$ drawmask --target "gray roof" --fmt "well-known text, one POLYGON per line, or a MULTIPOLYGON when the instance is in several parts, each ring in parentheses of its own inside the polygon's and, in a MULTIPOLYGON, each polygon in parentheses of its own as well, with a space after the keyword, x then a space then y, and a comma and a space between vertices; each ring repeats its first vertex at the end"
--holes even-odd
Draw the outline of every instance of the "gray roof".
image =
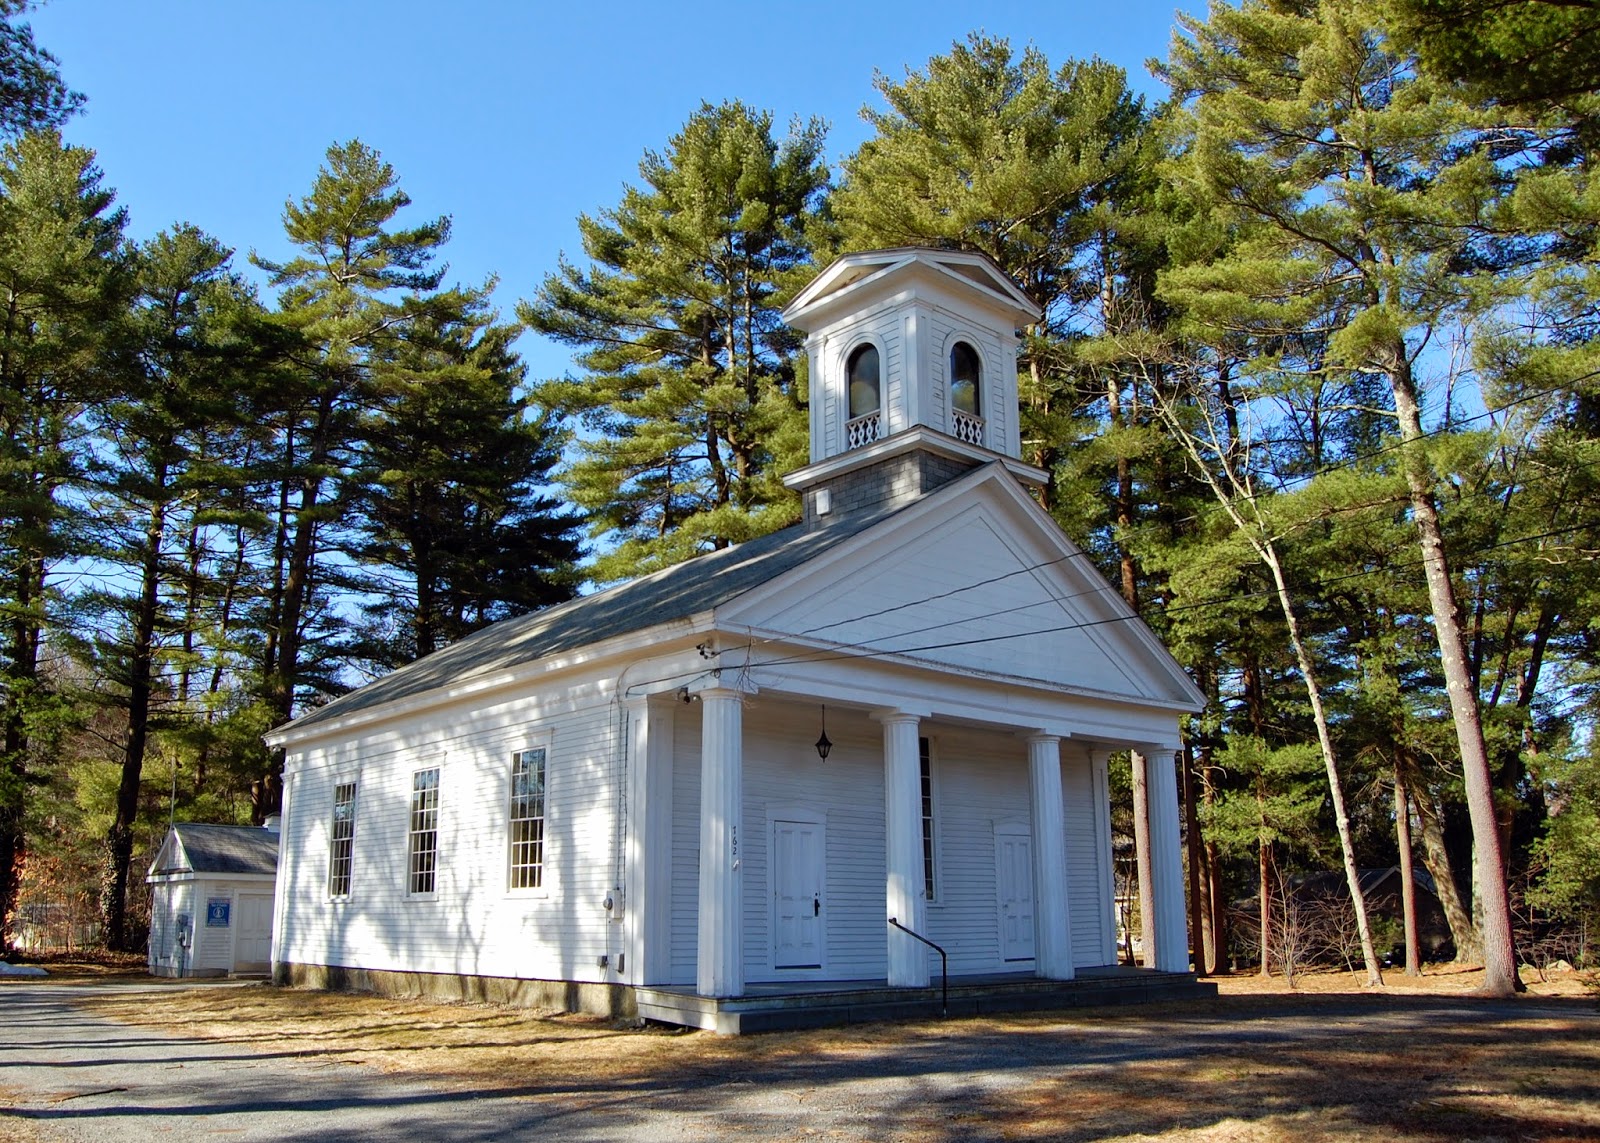
POLYGON ((800 565, 904 508, 905 504, 845 516, 811 531, 800 524, 727 549, 710 552, 663 570, 539 612, 498 622, 300 717, 292 725, 299 729, 446 687, 472 677, 486 675, 664 623, 684 619, 726 603, 800 565))
POLYGON ((191 823, 177 823, 170 827, 181 843, 194 873, 276 875, 280 834, 260 827, 191 823))

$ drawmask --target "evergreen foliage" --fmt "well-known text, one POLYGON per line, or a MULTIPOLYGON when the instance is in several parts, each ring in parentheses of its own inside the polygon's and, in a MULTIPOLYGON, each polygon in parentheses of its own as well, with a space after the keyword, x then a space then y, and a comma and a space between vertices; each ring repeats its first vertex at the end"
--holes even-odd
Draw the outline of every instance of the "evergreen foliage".
MULTIPOLYGON (((397 172, 360 140, 334 145, 305 195, 285 203, 282 257, 251 256, 271 285, 265 302, 244 285, 225 242, 181 224, 134 244, 90 154, 50 132, 80 104, 22 20, 26 0, 0 6, 0 552, 0 904, 10 920, 20 881, 95 909, 110 944, 136 945, 143 922, 130 880, 172 816, 241 821, 274 808, 275 768, 260 735, 313 703, 501 618, 785 526, 799 514, 780 477, 807 460, 807 376, 780 309, 835 251, 917 243, 982 251, 1045 307, 1021 360, 1025 458, 1049 471, 1046 507, 1175 651, 1209 701, 1187 729, 1198 808, 1190 853, 1201 889, 1196 961, 1227 964, 1230 904, 1257 894, 1272 911, 1299 874, 1396 864, 1414 836, 1463 959, 1491 953, 1479 856, 1507 873, 1524 954, 1553 929, 1600 920, 1597 781, 1600 445, 1593 12, 1544 0, 1249 0, 1185 18, 1161 71, 1175 98, 1148 109, 1118 69, 973 35, 898 80, 878 75, 869 137, 830 186, 819 123, 788 128, 739 102, 704 105, 641 163, 638 184, 579 221, 584 256, 559 264, 505 322, 482 285, 446 283, 447 216, 414 221, 397 172), (575 351, 573 375, 529 383, 515 343, 529 329, 575 351), (1488 789, 1474 789, 1459 697, 1475 699, 1488 789)), ((1111 786, 1131 803, 1128 767, 1118 762, 1111 786)))
POLYGON ((572 460, 560 475, 573 502, 591 515, 591 532, 611 544, 590 569, 601 581, 625 578, 773 531, 797 519, 800 505, 779 479, 807 459, 805 392, 796 336, 777 317, 782 305, 808 279, 826 178, 821 124, 793 125, 783 140, 775 139, 771 116, 737 103, 702 106, 660 153, 648 152, 640 164, 642 185, 628 188, 618 206, 578 220, 588 267, 565 261, 517 311, 528 328, 574 348, 583 375, 539 383, 533 397, 576 428, 572 460))

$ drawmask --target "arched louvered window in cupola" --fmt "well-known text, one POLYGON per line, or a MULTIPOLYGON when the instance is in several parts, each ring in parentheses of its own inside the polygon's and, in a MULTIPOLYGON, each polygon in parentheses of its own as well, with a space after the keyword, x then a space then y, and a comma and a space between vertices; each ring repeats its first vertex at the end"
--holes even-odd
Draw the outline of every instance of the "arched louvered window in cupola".
POLYGON ((880 354, 873 344, 863 344, 853 350, 847 360, 847 377, 849 400, 849 419, 846 425, 847 448, 855 448, 877 441, 883 434, 880 354))
POLYGON ((951 435, 970 444, 984 446, 984 424, 981 405, 982 377, 981 361, 975 349, 966 341, 957 341, 951 348, 949 358, 949 378, 951 421, 951 435))

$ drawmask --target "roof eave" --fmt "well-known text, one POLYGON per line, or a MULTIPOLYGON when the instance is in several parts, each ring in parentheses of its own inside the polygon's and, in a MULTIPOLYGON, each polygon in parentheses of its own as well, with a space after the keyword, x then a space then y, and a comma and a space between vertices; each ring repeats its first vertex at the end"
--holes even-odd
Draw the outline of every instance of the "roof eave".
POLYGON ((639 657, 647 648, 654 654, 675 641, 701 637, 712 628, 712 613, 708 611, 613 637, 603 641, 521 663, 501 671, 462 679, 458 684, 434 688, 300 727, 300 719, 275 728, 262 737, 269 747, 286 749, 333 735, 340 735, 403 717, 409 717, 469 699, 477 699, 521 686, 533 680, 599 666, 624 656, 639 657))

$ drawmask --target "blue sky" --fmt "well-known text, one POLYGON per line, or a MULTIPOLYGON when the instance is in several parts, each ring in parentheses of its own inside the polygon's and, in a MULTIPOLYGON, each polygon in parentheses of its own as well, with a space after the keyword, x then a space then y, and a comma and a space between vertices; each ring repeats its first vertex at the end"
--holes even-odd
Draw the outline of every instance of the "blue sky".
MULTIPOLYGON (((29 16, 40 43, 56 55, 70 84, 88 97, 87 109, 66 129, 70 141, 96 149, 106 180, 129 210, 131 235, 143 238, 176 221, 192 222, 244 253, 285 256, 280 220, 284 200, 306 194, 328 144, 356 136, 385 154, 415 203, 403 218, 450 214, 455 232, 447 251, 453 281, 500 276, 497 299, 504 312, 533 291, 563 250, 579 256, 575 217, 616 203, 645 149, 659 149, 701 102, 738 99, 774 113, 779 121, 818 115, 830 123, 829 152, 835 162, 869 134, 858 111, 875 100, 874 71, 897 78, 976 29, 1041 49, 1053 64, 1096 55, 1126 67, 1136 88, 1159 96, 1144 60, 1165 54, 1173 26, 1173 0, 1123 0, 1117 4, 901 2, 738 4, 415 2, 411 0, 51 0, 29 16)), ((522 347, 535 377, 568 369, 566 351, 525 337, 522 347)))

